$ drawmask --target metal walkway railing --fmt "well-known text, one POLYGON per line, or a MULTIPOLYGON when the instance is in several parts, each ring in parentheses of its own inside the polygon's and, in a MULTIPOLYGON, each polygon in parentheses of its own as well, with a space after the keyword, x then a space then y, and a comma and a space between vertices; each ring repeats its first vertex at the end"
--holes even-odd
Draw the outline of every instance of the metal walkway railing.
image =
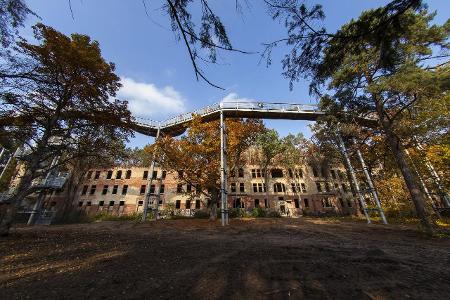
MULTIPOLYGON (((136 130, 142 133, 155 136, 154 135, 159 127, 163 131, 170 131, 175 128, 182 126, 192 121, 194 114, 203 117, 209 117, 212 119, 219 119, 219 111, 224 111, 225 115, 231 115, 236 114, 240 117, 256 118, 281 119, 285 116, 291 115, 285 119, 297 119, 314 120, 324 114, 319 110, 317 105, 305 104, 278 103, 258 102, 251 102, 227 101, 213 104, 201 109, 179 115, 160 122, 152 120, 136 117, 135 125, 137 126, 136 130), (292 117, 296 115, 299 117, 292 117)), ((181 134, 180 129, 176 134, 181 134)))

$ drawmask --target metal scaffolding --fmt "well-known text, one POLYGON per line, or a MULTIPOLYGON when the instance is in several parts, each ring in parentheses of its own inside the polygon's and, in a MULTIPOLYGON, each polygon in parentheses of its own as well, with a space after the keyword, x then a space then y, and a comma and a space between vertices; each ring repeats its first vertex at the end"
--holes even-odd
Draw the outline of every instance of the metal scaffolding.
MULTIPOLYGON (((361 151, 357 148, 356 147, 356 152, 361 165, 367 182, 369 187, 368 193, 369 191, 372 195, 375 202, 379 213, 383 223, 387 225, 387 221, 379 199, 378 194, 374 185, 373 182, 371 175, 367 166, 363 158, 361 151)), ((357 140, 353 139, 353 142, 356 146, 356 141, 357 140)))
POLYGON ((354 188, 359 200, 360 204, 362 208, 368 224, 372 223, 368 214, 367 206, 363 195, 361 192, 358 180, 357 180, 354 169, 349 158, 346 147, 339 132, 336 132, 336 135, 338 143, 338 147, 340 151, 343 156, 345 161, 353 183, 354 188))

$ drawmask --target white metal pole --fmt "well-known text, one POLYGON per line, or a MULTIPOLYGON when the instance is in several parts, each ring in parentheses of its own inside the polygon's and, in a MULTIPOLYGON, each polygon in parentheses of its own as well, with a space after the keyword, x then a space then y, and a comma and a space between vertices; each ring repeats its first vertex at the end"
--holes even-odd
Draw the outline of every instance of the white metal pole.
MULTIPOLYGON (((145 222, 146 220, 148 208, 148 203, 150 199, 150 188, 152 183, 153 173, 155 167, 156 153, 156 146, 154 150, 155 151, 152 156, 152 160, 149 172, 147 179, 146 194, 145 192, 144 203, 142 219, 142 222, 145 222)), ((160 133, 160 125, 158 125, 157 133, 155 139, 155 143, 156 143, 159 137, 160 133)))
POLYGON ((7 162, 6 162, 5 166, 0 175, 0 180, 2 179, 7 170, 9 166, 12 161, 13 158, 17 157, 20 153, 21 151, 19 146, 14 153, 10 155, 7 162))
POLYGON ((338 144, 342 154, 345 160, 351 176, 351 180, 353 181, 355 189, 360 201, 360 204, 362 208, 368 224, 372 223, 371 222, 370 218, 367 212, 367 208, 364 197, 363 196, 360 190, 359 184, 355 175, 355 173, 347 153, 347 150, 341 136, 339 132, 335 132, 338 140, 338 144))
MULTIPOLYGON (((41 190, 39 194, 29 218, 27 225, 34 225, 37 216, 38 216, 42 206, 42 204, 45 198, 45 190, 41 190)), ((52 160, 50 167, 50 169, 47 173, 43 181, 44 189, 47 184, 47 182, 49 178, 53 172, 53 168, 57 163, 60 157, 58 156, 52 160)))
POLYGON ((2 148, 1 152, 0 153, 0 162, 1 160, 2 159, 5 152, 5 148, 2 148))
POLYGON ((221 218, 222 226, 228 225, 227 197, 227 174, 226 167, 227 169, 226 162, 226 140, 225 125, 223 111, 221 108, 220 113, 220 128, 221 150, 221 218))
MULTIPOLYGON (((357 155, 361 164, 363 170, 370 190, 376 203, 377 207, 378 207, 380 216, 384 224, 388 224, 378 196, 378 194, 373 183, 369 170, 363 158, 361 151, 357 147, 356 149, 357 155)), ((357 140, 353 139, 353 142, 356 146, 356 141, 357 140)))
MULTIPOLYGON (((426 156, 425 154, 424 156, 425 160, 425 164, 427 168, 430 173, 433 180, 439 192, 441 199, 446 207, 450 207, 450 198, 448 194, 445 190, 442 184, 442 182, 439 176, 434 167, 426 156)), ((426 151, 425 150, 421 143, 417 142, 417 146, 419 150, 424 151, 426 151)))

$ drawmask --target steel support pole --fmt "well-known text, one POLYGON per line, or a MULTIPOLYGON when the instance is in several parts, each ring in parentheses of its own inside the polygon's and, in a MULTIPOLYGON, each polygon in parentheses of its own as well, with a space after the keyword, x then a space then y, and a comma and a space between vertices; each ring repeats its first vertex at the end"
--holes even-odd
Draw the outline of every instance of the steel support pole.
POLYGON ((436 214, 438 218, 441 218, 439 211, 436 206, 426 185, 419 172, 416 165, 412 159, 408 150, 406 149, 405 148, 405 152, 409 158, 411 162, 415 172, 418 178, 423 190, 424 191, 432 206, 432 207, 436 214))
MULTIPOLYGON (((378 196, 378 194, 373 183, 371 175, 367 166, 363 158, 361 151, 357 148, 356 149, 357 155, 360 162, 366 178, 370 190, 372 194, 376 204, 379 210, 379 213, 383 223, 388 224, 378 196)), ((353 139, 353 142, 356 146, 356 141, 357 140, 353 139)))
POLYGON ((359 184, 356 177, 355 172, 352 166, 349 158, 347 152, 347 150, 341 136, 339 132, 336 132, 338 143, 340 150, 345 160, 351 176, 351 180, 353 181, 355 189, 355 191, 358 195, 360 204, 362 208, 368 224, 372 223, 371 222, 370 218, 367 212, 367 208, 364 197, 363 196, 360 190, 359 184))
MULTIPOLYGON (((425 164, 427 168, 430 173, 433 180, 437 188, 442 199, 441 199, 446 207, 450 207, 450 197, 446 191, 442 184, 442 182, 434 167, 426 156, 425 154, 424 156, 425 160, 425 164)), ((426 151, 425 150, 421 143, 417 142, 417 148, 422 151, 426 151)))
MULTIPOLYGON (((45 198, 46 192, 45 190, 39 192, 39 194, 32 211, 28 220, 27 225, 34 225, 36 221, 36 219, 39 215, 41 208, 45 198)), ((45 177, 43 182, 44 186, 45 187, 49 178, 53 172, 53 168, 57 163, 60 157, 58 156, 52 160, 51 166, 50 164, 50 169, 47 173, 45 177)))
MULTIPOLYGON (((144 205, 143 209, 142 222, 145 222, 146 220, 148 208, 148 203, 150 199, 150 189, 153 179, 153 174, 155 166, 156 160, 156 155, 155 151, 152 156, 152 160, 149 172, 147 179, 146 193, 145 196, 144 205)), ((155 143, 156 143, 159 137, 160 133, 160 127, 162 126, 158 125, 157 133, 155 139, 155 143)))
POLYGON ((12 159, 18 156, 20 153, 21 151, 19 146, 14 153, 10 155, 10 156, 7 161, 4 168, 3 169, 0 175, 0 180, 2 179, 11 162, 12 162, 12 159))
POLYGON ((226 168, 227 170, 226 157, 226 140, 225 125, 223 111, 221 108, 220 113, 220 130, 221 152, 221 218, 222 226, 228 225, 228 220, 227 199, 227 173, 226 168))
POLYGON ((0 153, 0 162, 1 160, 2 159, 5 152, 6 151, 5 148, 2 148, 1 152, 0 153))
POLYGON ((160 192, 162 181, 162 177, 158 178, 157 177, 158 186, 155 185, 155 199, 153 203, 153 216, 155 220, 157 220, 159 219, 158 210, 159 208, 160 192))

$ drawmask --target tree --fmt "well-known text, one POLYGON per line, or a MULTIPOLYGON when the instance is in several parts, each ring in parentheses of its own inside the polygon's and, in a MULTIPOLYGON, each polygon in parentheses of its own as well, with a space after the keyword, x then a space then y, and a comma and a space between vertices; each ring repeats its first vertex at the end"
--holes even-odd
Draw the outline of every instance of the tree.
POLYGON ((260 165, 264 176, 264 181, 266 197, 267 204, 269 205, 269 178, 270 166, 274 163, 274 159, 284 151, 283 144, 279 137, 278 133, 274 130, 266 129, 259 134, 256 138, 256 145, 258 148, 258 152, 260 165))
POLYGON ((58 156, 62 157, 57 167, 85 154, 70 150, 76 149, 81 137, 91 130, 96 130, 105 135, 125 138, 132 134, 131 130, 126 128, 131 122, 131 116, 126 102, 112 99, 120 86, 119 77, 114 74, 114 64, 106 62, 102 57, 98 43, 89 39, 86 35, 74 34, 68 37, 48 26, 40 24, 34 26, 35 36, 40 44, 34 45, 21 40, 18 44, 18 56, 22 63, 18 65, 12 62, 13 67, 8 74, 1 74, 0 91, 2 112, 0 116, 0 122, 3 131, 24 146, 25 150, 18 159, 24 167, 24 171, 16 188, 9 199, 10 205, 7 215, 1 222, 0 235, 7 235, 17 208, 24 197, 37 191, 38 187, 32 184, 33 180, 41 177, 48 172, 49 161, 58 156))
POLYGON ((86 128, 82 135, 78 136, 70 152, 66 151, 65 154, 69 153, 72 158, 66 161, 66 164, 59 166, 60 170, 65 170, 70 174, 65 184, 65 196, 63 206, 58 211, 57 218, 61 221, 65 221, 68 217, 73 208, 75 198, 88 171, 93 167, 98 168, 104 167, 108 168, 117 164, 121 164, 128 155, 124 142, 127 138, 122 134, 117 134, 119 132, 98 130, 100 128, 86 128))
MULTIPOLYGON (((292 82, 303 76, 311 78, 310 90, 320 95, 324 86, 334 94, 330 97, 342 110, 355 116, 368 115, 375 116, 378 120, 378 129, 382 131, 405 180, 422 226, 430 234, 432 230, 428 214, 425 208, 425 200, 405 155, 403 141, 399 132, 402 119, 407 118, 408 112, 419 104, 445 91, 432 84, 429 80, 441 74, 435 71, 440 67, 425 64, 431 59, 437 59, 449 56, 446 52, 450 21, 442 26, 429 24, 434 15, 428 13, 419 1, 393 1, 384 7, 363 12, 357 20, 352 20, 334 34, 320 33, 312 33, 314 38, 308 36, 301 44, 300 48, 306 51, 297 51, 299 45, 294 42, 300 39, 297 25, 306 30, 302 16, 307 13, 306 8, 300 7, 299 12, 282 10, 287 14, 288 32, 295 41, 291 41, 293 48, 291 53, 284 61, 285 74, 292 82), (307 57, 311 58, 312 51, 319 55, 310 62, 306 62, 307 57), (433 47, 441 50, 443 54, 435 54, 433 47)), ((320 7, 310 12, 313 18, 322 18, 320 7)))
MULTIPOLYGON (((162 167, 170 172, 178 172, 178 179, 181 184, 189 184, 193 187, 195 187, 189 195, 196 196, 203 195, 210 200, 210 219, 215 221, 217 214, 216 209, 220 196, 220 139, 218 139, 220 132, 219 121, 205 122, 199 116, 195 116, 189 125, 186 135, 179 139, 176 139, 169 136, 165 136, 158 140, 154 147, 158 156, 158 160, 162 167)), ((241 153, 251 145, 254 141, 255 134, 261 131, 263 127, 261 121, 248 119, 244 120, 240 119, 226 119, 227 137, 227 145, 228 153, 233 154, 228 156, 228 165, 232 166, 236 165, 243 160, 241 153)))
POLYGON ((0 43, 2 44, 3 48, 7 48, 18 34, 18 28, 23 27, 27 15, 31 14, 36 16, 36 14, 29 9, 24 0, 2 0, 0 3, 0 43))

